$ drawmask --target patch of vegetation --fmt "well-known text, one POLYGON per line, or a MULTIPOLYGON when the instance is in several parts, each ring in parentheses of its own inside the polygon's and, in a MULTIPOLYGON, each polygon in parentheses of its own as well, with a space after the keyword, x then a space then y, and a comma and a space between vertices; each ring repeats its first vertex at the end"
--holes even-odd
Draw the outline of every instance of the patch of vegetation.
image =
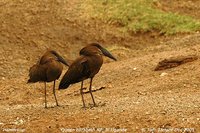
POLYGON ((200 21, 198 21, 189 16, 184 16, 169 12, 165 12, 157 8, 156 8, 155 4, 159 1, 157 0, 87 0, 87 5, 88 3, 91 7, 91 11, 88 12, 90 17, 98 18, 107 23, 116 25, 120 26, 123 31, 130 31, 135 33, 140 32, 158 31, 162 34, 167 34, 167 35, 171 34, 180 33, 193 32, 199 30, 200 30, 200 21))

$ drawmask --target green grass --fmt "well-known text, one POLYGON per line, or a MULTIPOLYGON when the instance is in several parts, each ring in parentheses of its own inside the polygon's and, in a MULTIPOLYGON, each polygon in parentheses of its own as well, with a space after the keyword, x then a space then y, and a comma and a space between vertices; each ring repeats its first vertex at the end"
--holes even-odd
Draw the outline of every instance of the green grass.
POLYGON ((87 0, 87 5, 88 3, 91 7, 91 11, 87 14, 91 17, 99 19, 105 22, 110 24, 117 25, 124 31, 130 31, 135 33, 140 32, 158 31, 161 33, 169 35, 169 34, 182 33, 193 32, 199 30, 200 30, 200 21, 196 20, 189 16, 179 15, 174 13, 166 12, 163 11, 156 8, 153 3, 157 2, 157 0, 87 0))

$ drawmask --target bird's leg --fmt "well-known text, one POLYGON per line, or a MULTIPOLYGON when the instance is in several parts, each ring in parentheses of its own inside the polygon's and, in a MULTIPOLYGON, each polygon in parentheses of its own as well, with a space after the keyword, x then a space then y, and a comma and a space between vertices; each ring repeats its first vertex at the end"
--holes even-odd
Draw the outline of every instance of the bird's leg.
POLYGON ((83 80, 81 83, 80 95, 81 94, 83 104, 83 108, 87 107, 85 105, 83 94, 83 80))
POLYGON ((45 108, 47 108, 47 104, 46 95, 46 82, 44 82, 45 88, 45 108))
POLYGON ((96 105, 92 92, 92 82, 93 78, 91 78, 90 83, 89 91, 91 95, 93 102, 94 106, 96 106, 96 105))
POLYGON ((58 103, 55 91, 55 82, 57 81, 54 80, 53 90, 54 98, 55 96, 56 105, 59 106, 58 103))

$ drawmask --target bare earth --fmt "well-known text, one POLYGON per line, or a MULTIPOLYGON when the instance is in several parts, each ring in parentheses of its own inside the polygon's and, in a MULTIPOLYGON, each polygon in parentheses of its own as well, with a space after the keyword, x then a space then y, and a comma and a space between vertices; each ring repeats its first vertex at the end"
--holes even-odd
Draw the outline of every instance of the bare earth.
MULTIPOLYGON (((20 132, 35 133, 39 132, 44 133, 67 132, 105 132, 109 133, 116 132, 138 133, 159 132, 200 132, 200 59, 171 69, 160 71, 153 71, 159 61, 166 58, 183 55, 200 55, 200 33, 182 35, 168 36, 160 36, 156 33, 128 35, 121 34, 119 30, 115 27, 107 25, 93 19, 87 20, 83 17, 84 11, 78 10, 83 0, 64 1, 58 0, 54 1, 32 0, 27 1, 23 0, 0 0, 0 89, 0 132, 20 132), (93 41, 97 41, 102 43, 106 47, 118 58, 117 62, 105 58, 105 62, 100 71, 94 79, 93 86, 93 90, 99 89, 103 87, 103 89, 93 93, 98 104, 98 107, 92 107, 92 101, 89 94, 85 95, 88 108, 84 109, 82 107, 81 97, 79 93, 80 83, 70 86, 67 90, 57 91, 57 95, 60 106, 56 108, 52 90, 53 83, 48 83, 48 109, 44 109, 44 87, 43 83, 27 84, 28 74, 29 67, 33 65, 45 51, 49 48, 56 50, 66 58, 72 60, 76 58, 80 49, 84 46, 93 41)), ((159 6, 164 10, 171 11, 192 16, 199 19, 200 4, 198 0, 180 2, 180 0, 162 0, 159 6)), ((84 87, 88 87, 88 82, 84 87)))

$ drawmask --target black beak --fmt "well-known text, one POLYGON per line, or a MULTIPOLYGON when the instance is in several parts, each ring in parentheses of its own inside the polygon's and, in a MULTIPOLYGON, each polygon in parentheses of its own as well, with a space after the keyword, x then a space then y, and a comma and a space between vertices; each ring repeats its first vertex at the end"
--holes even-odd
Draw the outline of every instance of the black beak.
POLYGON ((53 54, 57 57, 58 61, 59 61, 65 65, 68 66, 70 65, 66 62, 68 61, 65 61, 65 59, 59 55, 56 51, 52 51, 53 54))
POLYGON ((101 46, 99 48, 103 54, 104 55, 116 61, 118 60, 106 49, 101 46))
POLYGON ((60 62, 67 66, 69 66, 69 64, 60 56, 58 57, 57 57, 60 62))

